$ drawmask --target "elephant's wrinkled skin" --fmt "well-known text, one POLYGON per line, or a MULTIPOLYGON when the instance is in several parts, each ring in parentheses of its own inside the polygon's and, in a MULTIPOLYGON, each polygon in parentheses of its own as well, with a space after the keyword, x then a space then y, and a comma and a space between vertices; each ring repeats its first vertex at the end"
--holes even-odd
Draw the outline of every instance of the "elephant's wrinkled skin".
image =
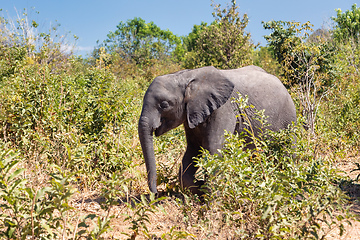
MULTIPOLYGON (((181 187, 189 189, 193 194, 201 194, 199 188, 204 182, 196 181, 194 176, 197 169, 194 165, 193 158, 198 155, 201 147, 208 150, 212 154, 216 153, 218 149, 222 148, 224 141, 224 130, 232 133, 243 132, 245 127, 237 106, 231 99, 237 97, 239 92, 242 96, 248 96, 248 103, 254 105, 257 110, 265 109, 265 115, 268 116, 267 121, 270 125, 268 128, 274 131, 285 128, 296 121, 295 106, 288 92, 279 79, 256 66, 249 66, 238 69, 232 70, 219 70, 213 67, 207 67, 191 70, 185 70, 162 76, 156 77, 149 87, 144 97, 143 106, 139 122, 138 131, 147 169, 149 188, 153 193, 157 193, 157 183, 156 167, 153 143, 153 134, 159 136, 184 123, 187 142, 187 148, 180 167, 179 176, 181 187)), ((251 120, 253 125, 257 125, 257 121, 251 120)), ((252 112, 247 113, 251 119, 252 112)))

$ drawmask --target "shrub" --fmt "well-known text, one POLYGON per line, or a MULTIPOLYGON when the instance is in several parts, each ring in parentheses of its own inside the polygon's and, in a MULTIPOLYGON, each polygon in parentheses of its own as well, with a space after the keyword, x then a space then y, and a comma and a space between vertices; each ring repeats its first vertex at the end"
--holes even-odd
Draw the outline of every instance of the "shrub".
POLYGON ((26 49, 25 47, 17 46, 7 46, 4 44, 0 44, 1 45, 2 45, 0 49, 0 81, 1 81, 5 78, 11 77, 25 62, 26 56, 26 49))
POLYGON ((248 23, 248 18, 246 14, 241 17, 237 9, 236 1, 232 0, 230 7, 222 9, 220 5, 214 5, 214 11, 213 15, 216 20, 208 26, 205 23, 200 26, 194 26, 193 31, 184 42, 188 51, 183 59, 185 68, 194 68, 208 66, 213 66, 222 69, 230 69, 237 68, 251 64, 251 51, 255 46, 251 40, 251 35, 245 31, 245 29, 248 23))
POLYGON ((10 239, 24 239, 38 237, 41 239, 53 239, 62 236, 66 236, 70 230, 68 226, 69 210, 72 210, 69 204, 69 200, 76 191, 70 184, 70 180, 74 176, 70 174, 64 174, 58 167, 54 166, 48 186, 32 186, 22 174, 26 170, 17 166, 23 161, 18 155, 1 143, 0 152, 1 152, 0 163, 0 210, 0 237, 10 239))
MULTIPOLYGON (((268 132, 268 140, 258 141, 256 152, 243 150, 245 144, 240 135, 227 135, 225 146, 221 152, 222 156, 216 155, 210 155, 207 151, 203 152, 203 157, 198 160, 198 164, 204 171, 208 177, 206 188, 210 190, 205 196, 206 204, 202 209, 202 215, 208 217, 214 225, 209 225, 209 221, 203 220, 216 234, 222 227, 227 229, 226 238, 247 239, 320 239, 327 234, 327 228, 339 227, 342 235, 343 229, 342 220, 348 216, 343 206, 348 200, 337 184, 341 178, 329 162, 319 157, 313 157, 310 153, 306 156, 292 147, 292 142, 288 136, 295 133, 290 130, 284 130, 277 133, 268 132), (335 215, 339 222, 332 220, 335 215), (294 152, 297 156, 293 157, 294 152)), ((299 149, 303 149, 302 142, 298 142, 299 149)))
POLYGON ((359 151, 360 129, 360 112, 359 108, 360 94, 359 82, 360 60, 359 56, 360 52, 360 45, 355 39, 349 38, 347 41, 339 43, 337 46, 337 53, 334 57, 334 63, 337 69, 335 86, 330 90, 325 102, 321 107, 321 115, 319 123, 319 127, 321 134, 328 143, 333 151, 334 152, 340 151, 341 152, 355 154, 359 151))

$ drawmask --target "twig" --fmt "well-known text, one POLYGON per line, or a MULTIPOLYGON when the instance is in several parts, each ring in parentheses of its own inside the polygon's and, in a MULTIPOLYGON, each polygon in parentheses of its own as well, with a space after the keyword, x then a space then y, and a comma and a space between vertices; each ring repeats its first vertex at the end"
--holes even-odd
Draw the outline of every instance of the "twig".
POLYGON ((81 216, 84 203, 85 198, 83 193, 82 195, 82 199, 80 208, 80 212, 78 214, 79 217, 77 218, 75 227, 73 235, 73 239, 75 240, 76 239, 76 235, 78 227, 79 221, 81 216))
POLYGON ((32 235, 32 239, 35 240, 34 225, 34 219, 33 214, 35 202, 35 199, 39 190, 40 189, 37 189, 35 194, 34 195, 32 204, 31 209, 31 227, 32 235))

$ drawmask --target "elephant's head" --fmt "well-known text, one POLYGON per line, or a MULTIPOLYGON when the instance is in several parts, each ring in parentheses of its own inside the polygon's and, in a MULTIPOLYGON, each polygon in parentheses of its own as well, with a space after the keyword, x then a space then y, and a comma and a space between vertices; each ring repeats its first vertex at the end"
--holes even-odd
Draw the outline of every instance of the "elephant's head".
POLYGON ((230 97, 234 87, 233 83, 223 76, 220 71, 213 67, 205 67, 200 69, 190 70, 186 70, 158 77, 151 83, 144 97, 142 112, 139 121, 138 131, 147 169, 149 187, 152 192, 157 193, 156 182, 157 178, 156 171, 156 167, 153 144, 153 132, 157 137, 187 121, 189 128, 194 128, 199 124, 205 121, 208 116, 215 110, 224 104, 230 97))

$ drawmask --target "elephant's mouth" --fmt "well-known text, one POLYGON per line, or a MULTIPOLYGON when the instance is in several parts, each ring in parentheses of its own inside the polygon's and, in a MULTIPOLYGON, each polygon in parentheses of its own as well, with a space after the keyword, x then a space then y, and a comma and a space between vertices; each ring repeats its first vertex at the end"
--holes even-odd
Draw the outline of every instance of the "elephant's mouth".
POLYGON ((155 129, 154 133, 156 137, 160 136, 162 134, 159 129, 161 128, 156 128, 158 129, 155 129))
POLYGON ((161 120, 161 124, 158 128, 157 127, 154 131, 156 137, 163 135, 165 133, 171 129, 173 128, 170 127, 169 129, 169 125, 170 125, 174 122, 172 121, 168 121, 170 120, 165 121, 164 119, 161 120))
POLYGON ((168 130, 164 125, 160 125, 159 127, 154 130, 154 133, 156 137, 158 137, 162 135, 168 131, 168 130))
POLYGON ((177 121, 171 120, 164 118, 163 119, 162 117, 160 126, 154 129, 154 133, 156 137, 160 136, 172 129, 176 128, 178 126, 183 123, 181 121, 177 121))
POLYGON ((154 128, 154 133, 156 137, 160 136, 165 133, 165 128, 163 122, 160 126, 155 129, 154 128))

